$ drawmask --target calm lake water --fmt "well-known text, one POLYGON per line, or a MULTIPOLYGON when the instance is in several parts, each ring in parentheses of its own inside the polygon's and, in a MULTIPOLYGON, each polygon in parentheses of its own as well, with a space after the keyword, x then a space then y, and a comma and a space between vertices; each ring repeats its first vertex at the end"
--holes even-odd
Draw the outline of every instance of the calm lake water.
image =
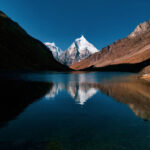
POLYGON ((0 75, 0 83, 1 89, 0 100, 0 150, 71 150, 150 150, 150 83, 136 78, 134 75, 126 73, 104 72, 103 73, 97 72, 84 72, 62 73, 51 72, 51 73, 4 73, 0 75))

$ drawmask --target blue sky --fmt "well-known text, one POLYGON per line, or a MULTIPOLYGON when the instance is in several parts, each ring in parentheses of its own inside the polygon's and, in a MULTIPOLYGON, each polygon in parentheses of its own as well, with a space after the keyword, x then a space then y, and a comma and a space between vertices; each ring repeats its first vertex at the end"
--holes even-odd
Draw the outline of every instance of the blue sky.
POLYGON ((127 36, 138 24, 142 22, 150 19, 150 10, 149 12, 150 4, 150 0, 0 0, 0 10, 4 11, 7 15, 20 24, 29 34, 43 42, 55 42, 57 46, 63 49, 68 48, 75 38, 79 37, 83 34, 87 39, 99 49, 108 45, 117 40, 127 36))

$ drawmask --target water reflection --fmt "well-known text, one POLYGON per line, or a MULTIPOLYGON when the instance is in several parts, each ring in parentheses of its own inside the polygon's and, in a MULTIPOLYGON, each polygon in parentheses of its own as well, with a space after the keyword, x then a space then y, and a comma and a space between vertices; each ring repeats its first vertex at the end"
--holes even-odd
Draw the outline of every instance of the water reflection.
POLYGON ((23 111, 27 106, 35 101, 36 101, 45 95, 46 92, 52 87, 52 83, 33 82, 24 81, 20 80, 16 81, 18 80, 1 79, 0 82, 1 91, 0 92, 0 127, 4 126, 7 122, 13 119, 23 111))
POLYGON ((107 95, 112 97, 116 100, 124 104, 127 104, 130 108, 135 114, 135 115, 140 117, 146 120, 150 120, 150 82, 145 81, 134 77, 129 77, 125 78, 121 78, 116 80, 116 79, 105 82, 103 82, 99 84, 88 84, 89 86, 93 88, 93 87, 98 89, 107 95))
POLYGON ((98 90, 96 88, 87 86, 86 85, 85 83, 80 83, 76 82, 78 83, 68 82, 70 83, 53 83, 53 85, 49 93, 46 94, 45 98, 48 99, 53 98, 61 91, 65 89, 72 97, 74 100, 75 98, 76 103, 81 105, 85 105, 83 104, 90 98, 96 94, 98 90))
POLYGON ((98 82, 90 82, 86 82, 85 77, 84 79, 82 75, 81 81, 80 78, 76 79, 76 82, 72 82, 75 80, 71 80, 70 82, 64 83, 53 83, 53 85, 51 89, 45 96, 46 99, 54 98, 60 92, 65 89, 72 97, 76 102, 78 104, 84 105, 86 101, 90 99, 93 96, 99 91, 111 97, 115 100, 128 105, 131 110, 135 113, 135 115, 140 117, 146 120, 150 120, 150 91, 150 82, 145 81, 134 76, 135 77, 121 77, 113 79, 113 78, 106 81, 98 82))
POLYGON ((150 146, 149 142, 150 132, 150 124, 144 120, 150 120, 150 83, 146 81, 133 77, 121 77, 117 76, 115 80, 111 73, 81 74, 60 74, 46 75, 47 77, 41 75, 33 76, 27 75, 29 80, 0 80, 0 86, 2 87, 0 95, 1 100, 0 103, 0 149, 4 150, 17 149, 48 149, 81 150, 90 149, 88 150, 109 149, 121 150, 126 149, 149 150, 150 146), (11 120, 7 126, 3 126, 10 120, 11 120), (76 104, 81 104, 82 106, 78 105, 76 104))
POLYGON ((76 72, 78 73, 73 73, 69 76, 67 80, 62 82, 61 78, 60 81, 61 82, 54 82, 52 87, 50 91, 46 94, 45 98, 48 100, 48 99, 53 98, 58 95, 58 93, 62 91, 62 90, 66 90, 71 96, 74 100, 75 98, 76 103, 82 105, 90 98, 96 94, 98 90, 95 88, 89 87, 84 84, 87 80, 89 84, 90 83, 94 83, 97 82, 97 78, 95 74, 94 73, 91 77, 88 73, 86 74, 87 73, 76 72))
POLYGON ((40 99, 41 97, 45 97, 46 100, 54 99, 60 92, 65 90, 74 99, 77 104, 83 105, 99 91, 111 97, 115 100, 128 105, 135 115, 140 117, 146 120, 150 120, 150 82, 135 77, 119 77, 115 78, 113 77, 106 80, 98 80, 98 78, 94 73, 92 76, 89 74, 83 74, 70 74, 64 81, 63 79, 65 78, 58 74, 59 78, 59 83, 54 80, 53 84, 51 81, 45 82, 41 81, 42 77, 38 82, 34 81, 16 80, 0 80, 1 92, 1 98, 4 101, 0 101, 0 123, 5 122, 6 118, 12 118, 21 112, 31 103, 36 100, 40 99), (5 117, 1 114, 5 113, 5 117))

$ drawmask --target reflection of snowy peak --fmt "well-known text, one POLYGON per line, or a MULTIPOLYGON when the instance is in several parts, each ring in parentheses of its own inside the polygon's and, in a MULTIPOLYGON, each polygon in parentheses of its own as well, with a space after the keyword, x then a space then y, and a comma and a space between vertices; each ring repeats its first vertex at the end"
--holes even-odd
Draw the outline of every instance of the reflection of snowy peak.
POLYGON ((77 103, 82 105, 90 98, 94 95, 96 94, 97 90, 94 88, 90 88, 89 86, 85 86, 87 85, 83 83, 71 83, 71 82, 67 84, 66 85, 62 83, 55 83, 49 93, 47 93, 45 97, 46 99, 53 98, 58 94, 61 90, 66 89, 67 91, 72 97, 73 98, 75 99, 77 103))
POLYGON ((88 87, 90 86, 85 86, 87 85, 80 83, 82 84, 71 83, 70 85, 69 83, 68 90, 67 88, 69 94, 76 100, 76 102, 82 105, 90 98, 97 93, 97 89, 93 88, 88 87))
POLYGON ((62 50, 55 45, 55 43, 51 43, 47 42, 44 44, 49 48, 53 55, 55 59, 59 61, 59 58, 62 53, 62 50))
POLYGON ((60 62, 69 66, 73 64, 74 62, 78 62, 92 54, 96 52, 98 52, 98 50, 90 43, 86 40, 84 36, 79 37, 81 38, 76 39, 68 49, 61 54, 60 58, 60 62))
POLYGON ((53 84, 52 89, 51 87, 50 92, 47 93, 45 97, 46 99, 53 98, 59 93, 59 90, 60 92, 63 88, 65 86, 61 83, 57 84, 53 84))

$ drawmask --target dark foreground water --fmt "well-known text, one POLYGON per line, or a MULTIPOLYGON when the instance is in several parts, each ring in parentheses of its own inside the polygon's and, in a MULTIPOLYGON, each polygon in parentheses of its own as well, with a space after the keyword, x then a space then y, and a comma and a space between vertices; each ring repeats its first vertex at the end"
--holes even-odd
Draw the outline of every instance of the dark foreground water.
POLYGON ((12 73, 0 74, 0 84, 1 88, 0 95, 0 150, 78 150, 150 150, 150 83, 136 78, 126 73, 104 73, 94 72, 90 73, 76 72, 68 74, 66 73, 26 73, 20 74, 12 73))

